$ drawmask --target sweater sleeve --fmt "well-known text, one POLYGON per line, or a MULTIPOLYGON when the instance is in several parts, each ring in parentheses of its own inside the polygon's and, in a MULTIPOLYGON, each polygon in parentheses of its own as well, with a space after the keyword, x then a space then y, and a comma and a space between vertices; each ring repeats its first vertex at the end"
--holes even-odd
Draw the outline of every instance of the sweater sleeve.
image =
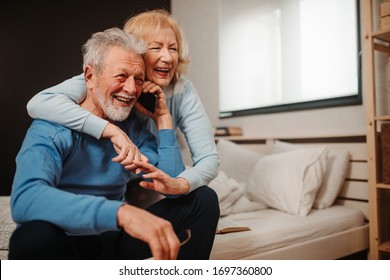
POLYGON ((56 188, 61 176, 63 160, 72 153, 72 138, 70 130, 52 125, 33 123, 26 136, 21 149, 16 158, 16 171, 11 196, 11 211, 13 220, 18 224, 34 220, 44 220, 57 225, 70 234, 98 234, 108 230, 117 230, 116 218, 117 210, 124 203, 120 201, 109 200, 104 197, 82 194, 75 194, 56 188))
POLYGON ((219 164, 219 159, 214 139, 212 127, 197 91, 191 82, 187 82, 184 89, 185 91, 178 105, 179 111, 178 126, 183 133, 189 146, 193 162, 193 167, 187 169, 181 173, 178 177, 186 178, 190 183, 190 189, 191 191, 201 186, 209 184, 218 174, 219 164))
POLYGON ((94 115, 90 112, 80 107, 78 104, 84 100, 86 96, 86 84, 82 74, 81 74, 40 92, 31 98, 27 105, 28 114, 33 118, 46 120, 63 125, 73 130, 82 132, 90 135, 98 139, 100 138, 102 133, 108 122, 94 115))
POLYGON ((184 169, 184 164, 182 158, 180 147, 177 140, 175 130, 171 129, 162 129, 157 131, 157 139, 154 134, 147 130, 145 121, 143 121, 135 117, 135 113, 123 123, 127 126, 124 130, 132 140, 136 141, 135 143, 143 155, 149 158, 149 162, 173 178, 177 177, 184 169))
POLYGON ((181 154, 180 147, 177 141, 176 134, 175 136, 174 130, 168 129, 158 130, 159 139, 160 143, 158 147, 158 151, 159 159, 157 167, 162 170, 166 173, 175 178, 184 170, 184 165, 181 154))

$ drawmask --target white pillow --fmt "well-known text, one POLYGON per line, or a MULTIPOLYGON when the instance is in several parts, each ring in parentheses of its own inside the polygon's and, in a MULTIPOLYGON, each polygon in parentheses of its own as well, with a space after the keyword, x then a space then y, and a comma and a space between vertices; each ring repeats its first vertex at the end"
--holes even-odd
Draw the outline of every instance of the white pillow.
POLYGON ((239 182, 248 182, 248 178, 255 164, 263 155, 247 148, 241 146, 231 141, 224 139, 219 139, 217 143, 217 150, 219 154, 220 166, 220 170, 226 173, 229 177, 234 179, 239 182))
POLYGON ((350 157, 348 150, 335 150, 330 149, 328 154, 327 167, 322 184, 320 187, 313 205, 313 208, 320 209, 328 208, 333 204, 341 190, 348 172, 349 159, 350 157))
POLYGON ((254 200, 259 201, 271 207, 293 214, 301 216, 306 216, 311 210, 316 195, 322 182, 322 179, 325 172, 328 150, 327 146, 326 147, 314 148, 298 150, 266 156, 259 160, 256 164, 249 177, 248 185, 246 190, 253 201, 254 200))
POLYGON ((217 177, 209 183, 209 187, 215 190, 218 196, 220 207, 220 215, 224 216, 235 213, 254 211, 265 209, 268 207, 260 202, 251 201, 245 196, 244 191, 246 187, 246 183, 239 183, 235 180, 233 178, 229 178, 223 171, 220 171, 217 177))
MULTIPOLYGON (((350 156, 348 150, 336 149, 329 149, 326 171, 321 185, 313 205, 313 208, 318 209, 322 209, 330 207, 334 202, 341 190, 348 172, 348 168, 350 156)), ((277 153, 289 151, 298 149, 302 149, 304 147, 297 145, 293 144, 282 141, 276 141, 273 146, 272 153, 277 153)))
POLYGON ((231 214, 233 205, 243 194, 242 190, 244 187, 245 183, 239 183, 235 180, 229 177, 222 171, 220 171, 217 177, 209 183, 209 187, 215 190, 217 194, 220 206, 220 215, 223 216, 231 214))

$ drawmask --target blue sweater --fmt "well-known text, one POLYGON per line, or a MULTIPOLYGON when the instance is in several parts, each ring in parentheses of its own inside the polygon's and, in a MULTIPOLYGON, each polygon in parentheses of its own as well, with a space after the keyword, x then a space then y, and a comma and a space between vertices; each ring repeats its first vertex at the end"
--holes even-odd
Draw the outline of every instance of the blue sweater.
MULTIPOLYGON (((16 169, 11 196, 11 205, 12 217, 17 224, 34 220, 41 220, 48 221, 61 227, 69 234, 98 234, 105 231, 117 229, 117 210, 124 203, 123 198, 127 183, 131 176, 137 176, 127 170, 120 164, 111 160, 117 155, 110 140, 99 140, 86 134, 74 131, 59 125, 40 120, 35 120, 29 129, 16 159, 16 169)), ((141 152, 149 158, 150 162, 173 177, 182 172, 184 168, 178 144, 173 130, 159 130, 160 146, 158 147, 154 136, 143 127, 135 117, 126 120, 119 125, 139 148, 141 152)))
MULTIPOLYGON (((193 84, 189 81, 181 77, 178 81, 169 85, 163 89, 166 96, 167 105, 172 116, 174 127, 180 129, 184 135, 190 150, 193 163, 193 167, 185 170, 179 176, 187 179, 190 183, 190 190, 193 190, 203 185, 206 185, 217 176, 218 172, 219 162, 217 151, 214 141, 213 130, 202 103, 197 91, 193 84)), ((106 120, 101 119, 80 107, 74 104, 83 101, 86 95, 86 85, 82 74, 65 81, 57 85, 42 91, 33 97, 29 102, 27 106, 28 112, 31 117, 52 121, 63 125, 72 129, 86 133, 99 139, 107 123, 106 120)), ((151 119, 146 119, 148 128, 159 139, 155 125, 151 119)))

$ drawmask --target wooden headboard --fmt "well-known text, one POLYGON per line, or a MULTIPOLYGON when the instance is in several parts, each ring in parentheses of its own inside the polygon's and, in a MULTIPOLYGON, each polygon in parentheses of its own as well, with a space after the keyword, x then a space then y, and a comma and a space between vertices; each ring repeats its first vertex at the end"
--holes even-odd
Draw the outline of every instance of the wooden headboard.
POLYGON ((335 203, 341 205, 356 208, 362 211, 368 221, 368 180, 367 157, 366 135, 354 135, 352 136, 301 137, 276 138, 246 137, 224 137, 224 138, 258 152, 263 153, 269 152, 273 143, 277 140, 288 142, 294 144, 306 146, 320 146, 325 145, 332 149, 344 149, 350 151, 350 164, 347 177, 343 187, 335 203))

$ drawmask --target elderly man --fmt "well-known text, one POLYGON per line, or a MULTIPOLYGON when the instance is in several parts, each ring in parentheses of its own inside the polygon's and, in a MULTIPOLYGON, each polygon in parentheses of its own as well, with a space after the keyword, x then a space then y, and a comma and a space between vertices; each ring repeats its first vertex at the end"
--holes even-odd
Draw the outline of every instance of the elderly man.
POLYGON ((83 47, 84 63, 84 75, 87 86, 87 97, 80 105, 86 110, 115 124, 136 144, 140 152, 138 159, 120 164, 114 160, 117 154, 109 140, 99 140, 85 134, 73 131, 63 126, 40 120, 35 120, 28 131, 20 151, 16 159, 17 165, 11 196, 12 217, 18 225, 10 240, 9 259, 140 259, 152 256, 157 259, 194 258, 206 258, 211 250, 216 223, 220 212, 215 208, 216 194, 207 187, 175 199, 164 199, 152 206, 146 211, 125 203, 123 199, 127 181, 138 173, 144 172, 149 181, 141 184, 145 187, 155 189, 164 194, 174 194, 175 188, 183 178, 173 178, 183 171, 184 166, 162 90, 152 83, 144 81, 145 74, 143 56, 145 44, 116 27, 102 32, 95 33, 83 47), (142 91, 154 93, 158 96, 159 104, 154 119, 159 131, 159 146, 154 137, 131 113, 131 109, 142 91), (194 237, 179 251, 180 241, 185 239, 189 229, 194 237))

